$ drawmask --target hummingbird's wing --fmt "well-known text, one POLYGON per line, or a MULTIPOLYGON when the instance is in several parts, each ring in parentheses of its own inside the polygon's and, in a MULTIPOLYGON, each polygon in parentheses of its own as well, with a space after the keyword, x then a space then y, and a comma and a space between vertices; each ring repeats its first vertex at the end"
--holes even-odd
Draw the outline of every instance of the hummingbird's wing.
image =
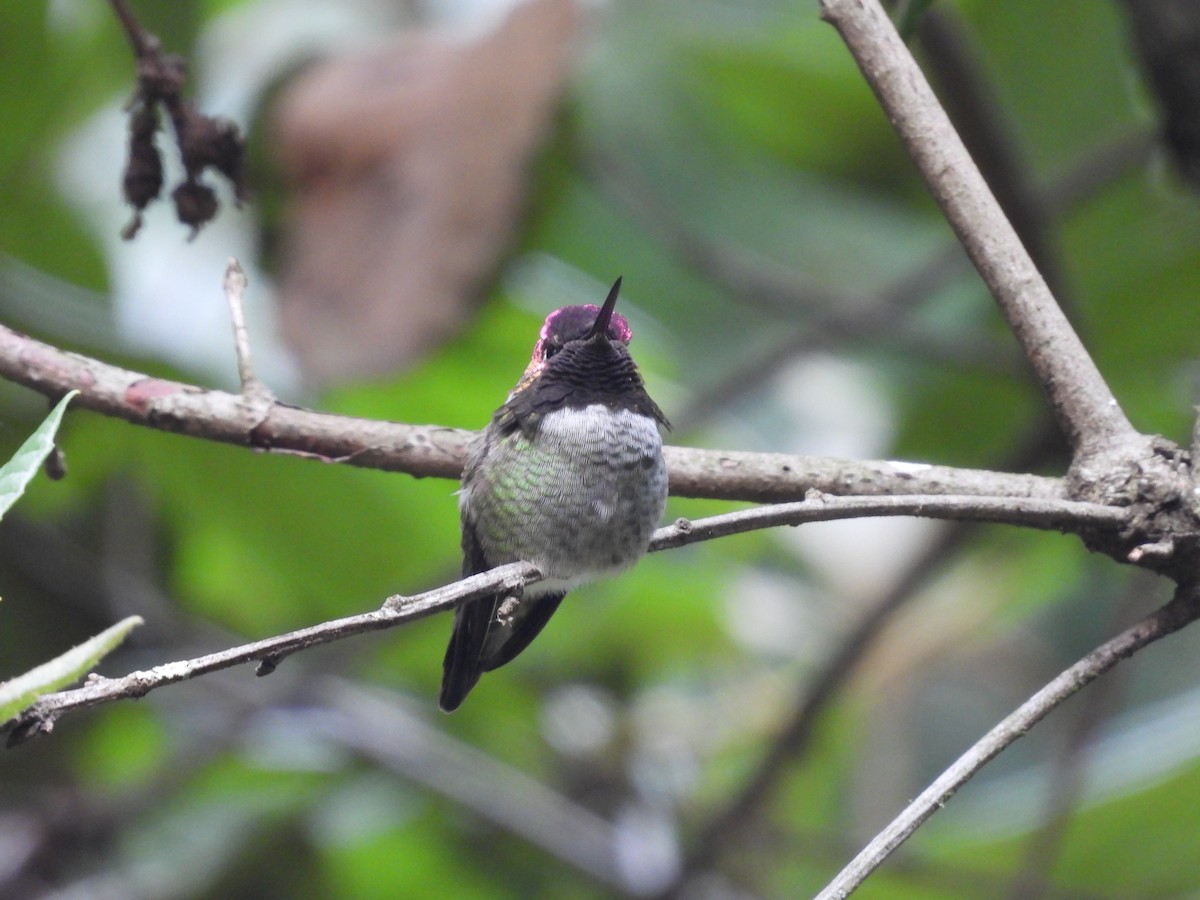
MULTIPOLYGON (((457 709, 484 672, 489 672, 513 660, 541 633, 567 592, 557 592, 526 599, 518 608, 510 624, 500 624, 496 614, 504 599, 504 594, 494 594, 467 602, 455 609, 454 626, 442 665, 442 691, 438 697, 438 706, 450 714, 457 709)), ((482 558, 482 551, 472 529, 466 528, 463 532, 463 550, 467 552, 463 564, 463 575, 472 575, 491 568, 482 558)))
MULTIPOLYGON (((483 672, 491 671, 513 660, 538 636, 565 596, 565 591, 525 598, 508 624, 501 624, 497 618, 498 607, 506 599, 503 594, 490 595, 462 604, 456 609, 452 633, 443 664, 443 677, 439 700, 440 709, 450 712, 458 707, 478 681, 483 672)), ((490 570, 472 524, 463 522, 464 576, 490 570)))
POLYGON ((483 597, 460 606, 456 611, 452 634, 443 663, 443 677, 439 699, 439 707, 447 713, 457 709, 483 673, 501 667, 514 659, 538 636, 565 596, 565 591, 542 595, 525 604, 528 611, 515 617, 511 626, 497 622, 496 612, 504 597, 500 595, 483 597))
POLYGON ((451 638, 444 658, 442 683, 439 698, 439 707, 447 712, 455 711, 482 675, 481 659, 482 648, 493 612, 494 603, 492 598, 482 598, 459 606, 456 610, 451 638))
MULTIPOLYGON (((455 710, 478 681, 483 670, 482 665, 483 653, 489 627, 492 621, 499 598, 488 596, 461 604, 456 608, 451 637, 443 662, 443 677, 439 699, 439 707, 446 712, 455 710)), ((485 558, 474 527, 464 519, 462 537, 464 556, 462 571, 464 577, 486 571, 490 568, 485 558)))

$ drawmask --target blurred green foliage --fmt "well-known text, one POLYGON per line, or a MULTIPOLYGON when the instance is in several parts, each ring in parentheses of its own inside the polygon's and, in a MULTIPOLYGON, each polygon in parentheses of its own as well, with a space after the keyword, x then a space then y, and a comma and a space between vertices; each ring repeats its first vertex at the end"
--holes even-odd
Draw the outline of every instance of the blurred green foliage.
MULTIPOLYGON (((290 657, 266 680, 240 670, 165 689, 140 702, 67 717, 52 735, 7 753, 0 771, 0 823, 38 835, 32 855, 0 892, 105 887, 145 897, 605 896, 618 889, 497 821, 496 797, 513 817, 541 815, 539 784, 618 827, 654 877, 652 827, 630 826, 631 811, 668 823, 685 858, 694 835, 739 792, 840 640, 918 555, 932 532, 845 532, 832 566, 817 527, 722 540, 650 557, 622 579, 578 591, 540 641, 514 665, 487 677, 455 717, 433 713, 448 617, 290 657), (330 699, 334 677, 392 691, 399 722, 384 742, 330 699), (465 801, 452 787, 473 777, 491 786, 465 801)), ((563 269, 602 284, 623 273, 639 361, 668 416, 720 392, 729 377, 796 333, 921 270, 953 240, 833 30, 819 21, 815 2, 626 2, 598 14, 554 140, 542 159, 519 248, 470 327, 406 374, 296 400, 343 414, 479 428, 519 375, 563 269), (800 289, 786 305, 737 290, 678 250, 686 245, 711 262, 716 250, 836 292, 832 303, 800 289)), ((139 613, 149 624, 102 669, 113 675, 359 611, 454 579, 459 563, 455 484, 246 452, 72 412, 62 435, 71 475, 59 484, 40 479, 0 532, 0 679, 59 652, 120 615, 139 613)), ((932 568, 819 720, 807 751, 773 787, 759 819, 720 843, 703 896, 808 896, 970 741, 1078 655, 1165 596, 1065 537, 995 528, 978 530, 932 568)), ((1025 160, 1025 178, 1047 198, 1070 172, 1095 180, 1084 199, 1047 209, 1050 235, 1083 338, 1138 428, 1187 441, 1197 386, 1200 205, 1157 157, 1134 153, 1106 174, 1087 161, 1155 126, 1117 4, 944 1, 932 10, 961 18, 1000 109, 1025 160)), ((1089 691, 1062 709, 970 786, 862 890, 862 897, 995 897, 1040 877, 1051 896, 1182 896, 1200 892, 1190 825, 1200 794, 1200 731, 1178 724, 1195 711, 1200 637, 1187 631, 1120 668, 1100 703, 1089 691), (1082 777, 1052 862, 1030 870, 1030 845, 1050 837, 1047 786, 1082 777), (1075 730, 1091 736, 1073 756, 1062 749, 1075 730), (1136 768, 1117 751, 1138 747, 1136 768), (1153 723, 1175 723, 1159 741, 1153 723)), ((1044 406, 983 288, 963 264, 951 262, 932 290, 864 327, 819 332, 813 349, 674 433, 673 442, 731 448, 826 453, 822 413, 846 413, 852 454, 991 468, 1027 458, 1044 406), (827 396, 809 397, 802 377, 834 359, 854 376, 827 396)), ((56 180, 61 141, 99 109, 118 106, 130 90, 130 53, 103 4, 7 4, 0 33, 1 253, 108 301, 111 259, 56 180)), ((216 18, 249 5, 230 2, 137 6, 170 49, 193 56, 216 18)), ((0 457, 11 453, 47 408, 26 391, 0 390, 0 457)), ((193 382, 207 377, 100 337, 80 351, 193 382)), ((1064 451, 1051 439, 1029 465, 1059 473, 1064 451)), ((705 515, 728 505, 674 499, 668 515, 705 515)), ((21 287, 0 280, 0 317, 7 323, 21 287)), ((19 325, 61 344, 48 312, 45 322, 19 325)))

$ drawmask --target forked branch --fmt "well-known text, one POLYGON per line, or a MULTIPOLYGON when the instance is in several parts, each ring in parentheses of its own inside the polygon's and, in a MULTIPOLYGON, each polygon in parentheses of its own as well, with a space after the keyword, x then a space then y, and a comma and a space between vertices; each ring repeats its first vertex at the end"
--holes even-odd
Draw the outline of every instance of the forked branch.
POLYGON ((1126 504, 1143 506, 1158 525, 1138 526, 1149 540, 1126 553, 1125 561, 1143 561, 1155 553, 1172 562, 1165 570, 1181 585, 1173 601, 1066 670, 992 730, 926 789, 893 823, 883 830, 819 895, 824 900, 845 897, 979 769, 1071 695, 1133 653, 1200 617, 1195 588, 1197 522, 1190 460, 1176 448, 1142 435, 1133 428, 1001 209, 901 38, 876 0, 821 0, 822 15, 836 27, 1016 336, 1074 450, 1071 485, 1072 496, 1103 494, 1105 483, 1128 491, 1131 484, 1145 484, 1126 494, 1126 504), (1178 519, 1170 520, 1170 509, 1182 510, 1178 519))

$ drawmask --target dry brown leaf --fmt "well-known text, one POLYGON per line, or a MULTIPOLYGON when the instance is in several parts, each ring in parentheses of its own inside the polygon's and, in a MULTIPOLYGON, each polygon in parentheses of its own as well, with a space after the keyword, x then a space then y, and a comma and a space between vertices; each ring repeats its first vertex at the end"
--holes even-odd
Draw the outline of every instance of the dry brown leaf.
POLYGON ((308 377, 321 384, 405 368, 456 331, 467 320, 482 289, 515 238, 526 189, 528 165, 546 137, 569 72, 572 46, 581 22, 574 0, 531 0, 516 9, 497 29, 471 42, 427 35, 404 35, 366 53, 321 63, 300 77, 282 99, 276 113, 280 156, 295 188, 286 225, 280 299, 284 332, 308 377))

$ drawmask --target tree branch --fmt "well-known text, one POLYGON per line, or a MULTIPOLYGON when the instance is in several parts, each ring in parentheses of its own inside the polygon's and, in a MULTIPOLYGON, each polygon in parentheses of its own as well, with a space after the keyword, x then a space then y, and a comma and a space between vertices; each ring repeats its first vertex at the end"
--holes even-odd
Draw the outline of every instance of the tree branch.
POLYGON ((1122 508, 1064 500, 1046 500, 1026 498, 928 495, 876 497, 825 495, 812 490, 806 501, 753 508, 692 521, 683 519, 656 531, 651 544, 651 552, 758 529, 781 526, 795 526, 814 522, 878 516, 906 516, 1019 525, 1047 530, 1074 531, 1096 527, 1118 530, 1128 522, 1128 511, 1122 508))
POLYGON ((130 43, 135 56, 139 59, 147 55, 156 44, 158 40, 144 30, 129 7, 125 0, 110 0, 110 4, 130 43))
POLYGON ((22 713, 0 726, 0 731, 8 731, 7 744, 12 746, 40 733, 51 731, 56 720, 64 713, 121 699, 139 698, 157 688, 249 662, 262 661, 258 674, 269 674, 281 658, 304 649, 354 635, 393 627, 452 607, 457 603, 487 595, 500 589, 513 590, 541 579, 535 567, 525 563, 512 563, 412 597, 392 596, 378 610, 338 619, 187 660, 166 663, 145 671, 137 671, 118 678, 91 677, 83 687, 46 695, 22 713))
MULTIPOLYGON (((361 419, 311 411, 276 402, 266 408, 244 396, 153 377, 59 349, 0 325, 0 376, 56 399, 72 389, 81 391, 71 408, 82 407, 145 427, 266 451, 425 477, 459 478, 472 432, 462 429, 361 419)), ((800 500, 810 488, 831 494, 944 494, 1062 499, 1067 493, 1062 479, 883 461, 854 461, 783 454, 666 447, 671 493, 677 496, 773 503, 800 500)))
MULTIPOLYGON (((1052 892, 1054 870, 1063 850, 1077 807, 1081 804, 1083 792, 1088 779, 1088 757, 1095 734, 1117 706, 1116 698, 1131 672, 1121 670, 1097 683, 1080 701, 1074 717, 1062 730, 1062 744, 1050 754, 1041 822, 1028 832, 1016 871, 1007 889, 1008 900, 1040 900, 1052 892)), ((1125 608, 1138 599, 1132 596, 1133 591, 1126 591, 1118 603, 1118 614, 1124 619, 1125 608)), ((1135 578, 1135 588, 1139 594, 1146 585, 1135 578)))
POLYGON ((1140 440, 992 194, 908 50, 876 0, 821 0, 822 16, 837 29, 917 165, 928 186, 1001 309, 1048 396, 1060 424, 1078 455, 1086 456, 1140 440))
POLYGON ((957 760, 927 788, 818 894, 817 900, 842 900, 854 890, 926 820, 945 804, 956 791, 987 763, 1067 699, 1089 683, 1144 647, 1180 629, 1200 617, 1200 597, 1194 588, 1181 586, 1171 601, 1114 638, 1094 650, 1064 671, 998 724, 957 760))
MULTIPOLYGON (((85 686, 44 696, 17 717, 2 725, 10 746, 42 732, 48 732, 63 713, 121 699, 140 697, 157 688, 245 663, 259 661, 258 675, 269 674, 283 657, 308 648, 363 633, 391 628, 500 590, 515 591, 541 579, 539 571, 528 563, 512 563, 409 598, 398 595, 388 598, 380 609, 323 623, 187 660, 172 662, 117 678, 93 677, 85 686)), ((1038 500, 1029 498, 916 496, 902 497, 834 497, 813 493, 807 501, 744 510, 693 521, 681 519, 656 531, 649 548, 653 552, 758 529, 836 519, 880 515, 926 516, 1014 524, 1050 529, 1121 527, 1127 519, 1122 509, 1064 500, 1038 500)))

